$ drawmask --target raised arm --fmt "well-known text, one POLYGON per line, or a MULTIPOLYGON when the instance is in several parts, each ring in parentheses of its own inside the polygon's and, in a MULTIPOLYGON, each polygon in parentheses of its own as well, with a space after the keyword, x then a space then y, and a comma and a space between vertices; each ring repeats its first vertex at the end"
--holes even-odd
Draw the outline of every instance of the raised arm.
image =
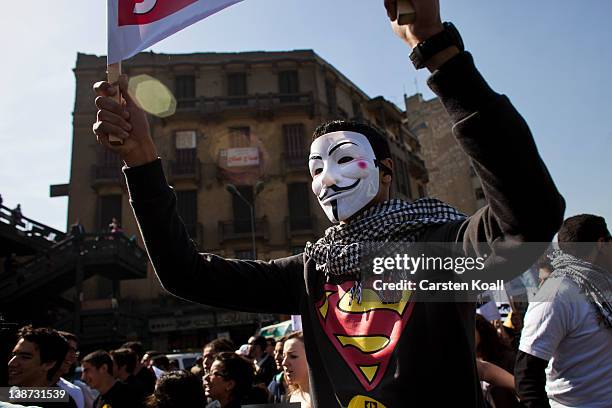
POLYGON ((162 286, 172 294, 188 300, 208 305, 244 311, 291 314, 299 314, 299 302, 304 291, 303 264, 301 255, 269 262, 257 261, 230 260, 211 254, 200 254, 186 232, 185 227, 176 210, 176 196, 166 180, 150 132, 146 116, 127 92, 127 79, 124 75, 120 80, 121 92, 125 100, 122 106, 112 98, 117 89, 105 82, 99 82, 94 87, 98 96, 95 103, 98 108, 97 120, 93 128, 99 142, 120 155, 126 165, 124 169, 130 194, 130 200, 150 259, 162 286), (124 145, 113 146, 108 143, 108 133, 118 136, 124 140, 124 145))
MULTIPOLYGON (((512 105, 507 97, 493 91, 475 67, 472 56, 451 41, 450 46, 443 48, 424 62, 432 74, 427 83, 440 98, 453 122, 453 132, 459 144, 471 160, 474 168, 481 181, 487 204, 462 225, 446 226, 440 236, 448 235, 449 240, 463 242, 467 252, 477 248, 479 242, 487 243, 485 250, 492 251, 501 258, 508 258, 522 242, 550 242, 562 222, 565 204, 538 152, 531 133, 525 121, 512 105)), ((416 13, 416 20, 413 25, 399 26, 393 21, 394 31, 413 48, 443 30, 437 0, 412 0, 416 13)), ((522 261, 513 264, 518 274, 536 258, 538 249, 528 250, 523 246, 529 256, 522 256, 522 261)), ((392 18, 395 0, 387 0, 385 4, 392 18)))

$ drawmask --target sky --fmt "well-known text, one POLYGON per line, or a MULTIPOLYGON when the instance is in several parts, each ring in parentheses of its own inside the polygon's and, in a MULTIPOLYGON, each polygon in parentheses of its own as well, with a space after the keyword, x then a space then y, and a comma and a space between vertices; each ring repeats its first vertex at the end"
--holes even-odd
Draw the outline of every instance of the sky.
MULTIPOLYGON (((495 90, 508 96, 530 125, 539 150, 567 204, 566 216, 582 213, 594 213, 604 216, 612 224, 612 51, 612 26, 608 20, 612 12, 612 2, 605 0, 576 1, 572 0, 440 0, 443 19, 455 23, 481 72, 495 90)), ((0 102, 0 191, 5 205, 13 208, 20 202, 25 216, 62 230, 66 229, 67 197, 49 198, 49 185, 69 182, 75 83, 73 71, 77 52, 106 55, 106 1, 35 0, 4 3, 0 31, 3 62, 0 66, 2 82, 0 102)), ((403 94, 423 93, 427 100, 433 96, 426 86, 427 72, 413 70, 408 57, 410 50, 390 30, 382 0, 246 0, 198 23, 153 46, 150 50, 163 53, 266 51, 312 49, 344 74, 371 97, 381 95, 403 108, 403 94)))

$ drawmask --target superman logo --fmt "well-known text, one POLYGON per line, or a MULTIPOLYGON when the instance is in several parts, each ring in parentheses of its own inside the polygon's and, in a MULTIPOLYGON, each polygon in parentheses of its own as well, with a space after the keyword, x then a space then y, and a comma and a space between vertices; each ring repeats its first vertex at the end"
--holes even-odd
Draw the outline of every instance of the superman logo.
POLYGON ((370 391, 377 387, 387 370, 391 357, 403 330, 410 318, 414 304, 410 301, 411 291, 404 291, 397 303, 383 303, 376 292, 371 289, 363 289, 361 303, 351 300, 350 292, 353 282, 346 282, 340 285, 326 284, 323 298, 316 305, 320 322, 324 331, 338 352, 366 391, 370 391))

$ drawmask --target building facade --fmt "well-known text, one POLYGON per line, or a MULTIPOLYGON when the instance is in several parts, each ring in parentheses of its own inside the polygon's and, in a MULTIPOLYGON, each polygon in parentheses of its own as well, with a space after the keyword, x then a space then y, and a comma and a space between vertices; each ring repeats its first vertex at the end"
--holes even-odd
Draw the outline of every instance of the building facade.
POLYGON ((467 214, 472 214, 478 209, 485 205, 485 199, 481 184, 473 169, 470 160, 460 147, 452 133, 452 121, 438 98, 424 100, 421 94, 418 93, 409 97, 405 95, 406 117, 406 125, 418 137, 429 177, 428 190, 428 196, 437 198, 457 208, 467 214))
MULTIPOLYGON (((387 131, 395 165, 393 187, 395 196, 410 200, 426 194, 427 172, 420 154, 420 141, 405 123, 405 113, 382 97, 370 98, 341 73, 311 50, 282 52, 167 54, 141 53, 123 64, 123 71, 131 77, 130 88, 144 106, 151 106, 161 114, 150 117, 151 131, 169 181, 177 195, 178 211, 199 248, 225 257, 271 259, 301 252, 306 242, 318 238, 330 224, 311 192, 307 158, 311 134, 319 124, 331 119, 354 119, 374 124, 387 131), (164 93, 160 83, 175 97, 162 106, 154 106, 164 93)), ((114 217, 119 221, 125 234, 140 241, 117 156, 97 144, 91 130, 96 114, 92 84, 105 77, 106 57, 78 54, 75 72, 77 86, 73 122, 74 127, 71 171, 69 187, 68 225, 80 220, 87 231, 104 231, 114 217)), ((275 317, 240 314, 209 308, 180 301, 164 292, 150 267, 147 279, 122 281, 118 303, 132 312, 146 318, 153 347, 161 350, 199 346, 216 335, 247 336, 256 324, 262 324, 275 317)), ((114 292, 105 278, 95 277, 83 283, 84 302, 108 298, 114 292)))

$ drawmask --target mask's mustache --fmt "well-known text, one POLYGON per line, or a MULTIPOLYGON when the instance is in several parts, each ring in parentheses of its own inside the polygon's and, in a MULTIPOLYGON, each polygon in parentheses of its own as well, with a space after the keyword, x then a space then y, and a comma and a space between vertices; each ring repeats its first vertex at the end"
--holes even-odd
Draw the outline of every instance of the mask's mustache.
POLYGON ((318 198, 321 201, 332 197, 345 191, 352 189, 358 185, 361 179, 357 179, 354 183, 348 186, 344 187, 342 187, 335 185, 330 186, 323 191, 318 198))

